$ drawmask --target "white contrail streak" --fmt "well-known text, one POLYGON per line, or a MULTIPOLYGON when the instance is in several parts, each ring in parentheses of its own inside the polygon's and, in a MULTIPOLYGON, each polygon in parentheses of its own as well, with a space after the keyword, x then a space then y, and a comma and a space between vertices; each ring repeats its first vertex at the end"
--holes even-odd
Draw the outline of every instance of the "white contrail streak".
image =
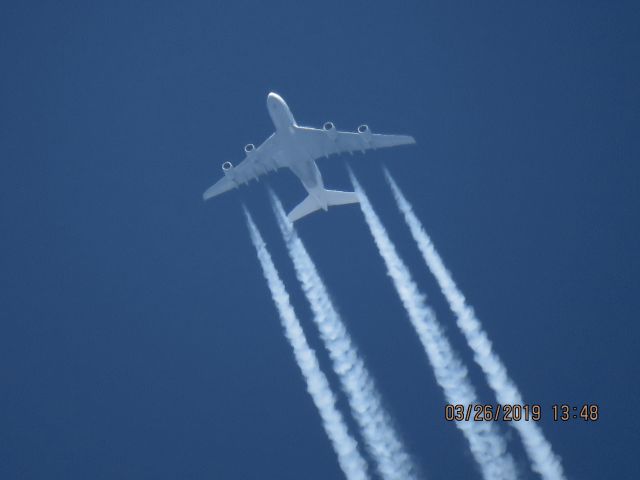
POLYGON ((417 478, 417 474, 412 462, 392 424, 391 419, 383 407, 379 393, 340 316, 337 312, 326 288, 312 260, 292 224, 287 218, 280 202, 274 194, 270 192, 275 213, 298 277, 312 310, 315 322, 332 361, 334 370, 338 376, 354 417, 359 427, 368 450, 376 465, 378 471, 385 480, 405 480, 417 478))
MULTIPOLYGON (((351 180, 359 196, 362 212, 397 292, 428 357, 438 383, 443 389, 447 403, 467 406, 479 403, 476 393, 467 376, 467 371, 450 344, 430 307, 426 304, 425 297, 418 289, 408 269, 398 254, 385 229, 362 188, 349 168, 351 180)), ((473 421, 473 414, 469 421, 455 422, 468 441, 472 454, 486 480, 518 478, 513 458, 507 452, 506 442, 497 429, 494 423, 483 421, 473 421)))
POLYGON ((274 302, 278 311, 285 334, 293 349, 295 359, 302 373, 307 385, 307 389, 320 414, 325 431, 330 440, 338 459, 339 464, 347 480, 365 480, 369 479, 366 462, 358 450, 357 443, 350 434, 343 418, 336 406, 336 399, 326 377, 320 367, 314 351, 310 347, 293 308, 290 303, 289 296, 260 233, 249 212, 245 209, 247 223, 252 241, 274 302))
MULTIPOLYGON (((385 168, 385 174, 399 208, 428 267, 435 277, 457 320, 457 324, 474 353, 475 360, 482 369, 500 404, 523 405, 523 398, 516 385, 508 375, 506 368, 500 359, 493 351, 491 342, 471 307, 467 305, 465 298, 458 288, 412 208, 387 170, 385 168)), ((555 455, 550 444, 537 424, 532 421, 511 421, 510 424, 518 431, 532 464, 533 470, 540 474, 542 478, 549 480, 566 479, 559 457, 555 455)))

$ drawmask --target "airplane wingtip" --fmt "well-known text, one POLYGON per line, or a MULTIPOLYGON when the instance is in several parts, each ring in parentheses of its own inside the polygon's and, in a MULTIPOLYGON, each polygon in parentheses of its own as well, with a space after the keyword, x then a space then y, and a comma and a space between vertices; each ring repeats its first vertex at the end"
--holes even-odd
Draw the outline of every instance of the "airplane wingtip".
POLYGON ((206 201, 216 196, 216 193, 210 191, 210 189, 206 191, 205 191, 202 196, 203 201, 206 201))

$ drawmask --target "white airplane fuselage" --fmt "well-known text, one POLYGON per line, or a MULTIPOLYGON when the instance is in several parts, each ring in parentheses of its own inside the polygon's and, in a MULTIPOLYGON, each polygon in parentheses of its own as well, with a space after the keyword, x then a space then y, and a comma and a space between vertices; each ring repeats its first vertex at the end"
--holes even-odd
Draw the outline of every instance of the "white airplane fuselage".
POLYGON ((278 94, 270 93, 267 98, 268 111, 276 129, 276 134, 281 147, 280 151, 282 156, 281 160, 300 180, 310 196, 314 198, 322 209, 328 211, 328 203, 322 177, 315 161, 296 138, 296 122, 286 102, 278 94))
POLYGON ((270 172, 285 167, 290 169, 299 179, 308 193, 305 199, 293 208, 288 215, 289 220, 296 221, 318 210, 326 210, 330 207, 358 203, 359 199, 357 193, 326 189, 320 172, 316 164, 317 159, 340 153, 371 150, 402 145, 414 144, 415 140, 410 135, 396 135, 372 133, 365 123, 352 132, 336 130, 333 122, 326 122, 320 129, 298 125, 285 101, 277 93, 270 93, 267 97, 267 108, 276 130, 260 145, 247 144, 244 149, 246 156, 236 167, 229 160, 222 164, 224 176, 203 193, 203 199, 208 200, 270 172))

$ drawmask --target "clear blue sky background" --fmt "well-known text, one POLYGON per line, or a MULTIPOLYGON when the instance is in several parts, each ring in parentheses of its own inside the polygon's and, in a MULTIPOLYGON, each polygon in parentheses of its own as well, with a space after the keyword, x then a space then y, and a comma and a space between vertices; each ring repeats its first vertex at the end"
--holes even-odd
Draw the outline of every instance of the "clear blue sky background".
MULTIPOLYGON (((329 119, 345 130, 366 122, 376 131, 414 134, 420 146, 321 161, 320 166, 328 187, 349 189, 344 160, 349 160, 465 361, 485 401, 491 396, 430 274, 426 271, 384 181, 380 165, 388 166, 410 199, 529 402, 543 404, 543 428, 572 479, 637 478, 638 419, 639 263, 639 10, 636 2, 318 2, 66 2, 6 3, 0 16, 0 219, 0 477, 8 479, 300 479, 340 478, 340 471, 280 327, 241 215, 241 203, 247 203, 264 233, 323 366, 329 367, 262 188, 258 183, 203 204, 200 194, 221 175, 220 164, 242 160, 244 143, 261 143, 273 130, 264 101, 272 89, 285 97, 300 124, 318 126, 329 119), (596 423, 550 421, 552 403, 599 403, 602 418, 596 423)), ((298 227, 381 388, 386 403, 414 458, 430 479, 479 478, 461 434, 443 419, 443 397, 397 298, 357 207, 342 207, 307 218, 298 227)), ((292 174, 285 172, 268 178, 289 209, 303 198, 304 190, 292 174)), ((516 434, 505 428, 525 478, 533 478, 516 434)))

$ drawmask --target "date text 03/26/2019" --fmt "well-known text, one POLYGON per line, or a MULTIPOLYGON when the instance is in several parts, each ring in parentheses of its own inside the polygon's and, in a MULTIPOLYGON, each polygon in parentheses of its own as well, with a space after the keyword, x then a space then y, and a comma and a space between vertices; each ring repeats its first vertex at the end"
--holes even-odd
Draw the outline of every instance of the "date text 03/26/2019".
MULTIPOLYGON (((507 422, 514 421, 541 421, 543 417, 543 408, 538 404, 446 404, 444 410, 445 421, 503 421, 507 422)), ((549 412, 553 421, 566 422, 570 420, 595 421, 599 420, 599 404, 585 404, 580 405, 562 404, 553 404, 549 412)))

